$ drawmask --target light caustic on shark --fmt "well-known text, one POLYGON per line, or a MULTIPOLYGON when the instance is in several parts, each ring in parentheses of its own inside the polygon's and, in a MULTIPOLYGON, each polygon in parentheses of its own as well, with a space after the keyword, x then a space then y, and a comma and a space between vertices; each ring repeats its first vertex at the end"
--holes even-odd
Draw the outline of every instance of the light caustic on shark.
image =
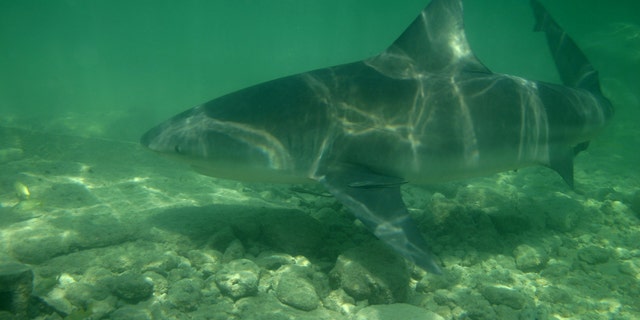
POLYGON ((177 115, 145 133, 140 142, 152 150, 191 164, 199 172, 216 177, 240 180, 289 183, 319 182, 380 239, 413 263, 431 272, 439 273, 442 269, 409 214, 401 197, 400 188, 405 182, 431 183, 484 175, 534 165, 544 165, 556 171, 569 185, 573 186, 573 158, 605 124, 614 112, 611 104, 601 93, 597 74, 581 50, 536 0, 531 1, 536 22, 535 30, 544 32, 564 85, 529 80, 510 75, 492 73, 476 58, 467 42, 463 27, 462 4, 460 0, 432 0, 396 41, 381 54, 356 62, 311 71, 262 83, 218 98, 177 115))

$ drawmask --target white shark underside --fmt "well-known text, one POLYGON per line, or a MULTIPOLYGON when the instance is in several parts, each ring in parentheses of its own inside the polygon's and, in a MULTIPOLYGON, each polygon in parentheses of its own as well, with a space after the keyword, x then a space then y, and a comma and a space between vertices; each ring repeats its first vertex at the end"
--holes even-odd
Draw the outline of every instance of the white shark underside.
POLYGON ((477 176, 539 164, 548 166, 558 172, 569 185, 573 185, 573 158, 604 125, 614 112, 610 104, 601 94, 597 75, 584 55, 537 1, 531 1, 537 23, 536 30, 545 32, 564 85, 549 84, 490 72, 473 54, 466 40, 463 28, 461 0, 433 0, 399 38, 382 54, 362 61, 313 71, 267 82, 226 95, 184 112, 149 130, 140 141, 150 149, 190 163, 198 171, 212 176, 240 180, 294 183, 319 181, 378 237, 411 261, 431 272, 441 272, 439 267, 411 218, 401 198, 400 187, 404 182, 429 183, 477 176))

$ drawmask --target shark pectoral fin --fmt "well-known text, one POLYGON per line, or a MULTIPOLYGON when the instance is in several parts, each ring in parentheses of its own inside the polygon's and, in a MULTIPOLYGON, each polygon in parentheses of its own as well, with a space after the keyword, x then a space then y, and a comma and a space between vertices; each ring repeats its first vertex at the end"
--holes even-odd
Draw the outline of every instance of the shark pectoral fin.
POLYGON ((575 153, 574 148, 562 147, 558 147, 550 149, 550 155, 549 162, 547 166, 557 172, 572 189, 574 188, 574 174, 573 161, 575 153))
POLYGON ((430 272, 440 274, 441 270, 434 257, 427 249, 427 244, 409 214, 401 198, 400 187, 405 181, 401 179, 377 174, 366 169, 354 166, 339 166, 328 170, 324 177, 320 179, 324 186, 373 233, 396 251, 417 265, 430 272))

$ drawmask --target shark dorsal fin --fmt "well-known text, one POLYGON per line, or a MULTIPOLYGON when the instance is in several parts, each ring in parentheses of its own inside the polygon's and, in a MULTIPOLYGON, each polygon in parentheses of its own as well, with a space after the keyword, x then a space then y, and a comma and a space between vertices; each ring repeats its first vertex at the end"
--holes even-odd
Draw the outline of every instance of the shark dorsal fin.
POLYGON ((413 77, 417 74, 467 71, 491 73, 475 56, 471 50, 466 38, 463 23, 463 9, 461 0, 433 0, 429 4, 393 44, 381 54, 366 61, 366 63, 387 75, 396 78, 404 78, 413 77))

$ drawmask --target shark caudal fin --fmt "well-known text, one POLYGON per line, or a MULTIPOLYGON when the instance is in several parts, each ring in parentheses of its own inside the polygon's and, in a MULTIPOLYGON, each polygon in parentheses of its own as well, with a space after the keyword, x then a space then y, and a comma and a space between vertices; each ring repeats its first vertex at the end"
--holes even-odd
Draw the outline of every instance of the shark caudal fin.
POLYGON ((563 83, 568 86, 584 89, 597 94, 601 94, 601 90, 598 73, 593 67, 582 51, 573 40, 555 21, 538 0, 531 0, 531 4, 535 17, 536 23, 533 31, 542 31, 546 34, 547 41, 557 68, 563 83))

